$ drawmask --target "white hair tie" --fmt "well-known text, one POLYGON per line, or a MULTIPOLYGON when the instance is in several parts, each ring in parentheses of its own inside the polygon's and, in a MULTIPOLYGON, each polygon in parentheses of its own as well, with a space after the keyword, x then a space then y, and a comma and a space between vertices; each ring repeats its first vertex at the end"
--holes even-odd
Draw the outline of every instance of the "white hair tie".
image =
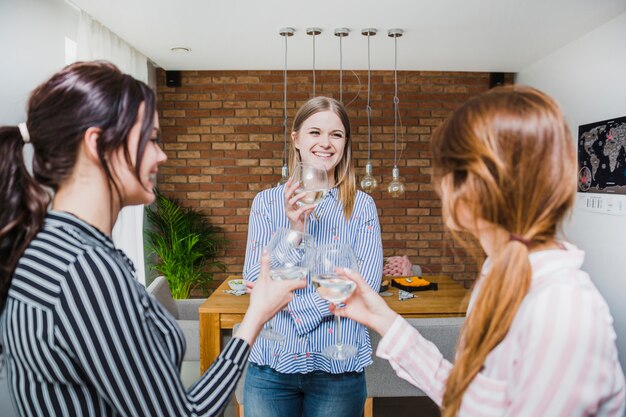
POLYGON ((26 123, 23 122, 18 124, 18 127, 20 131, 22 138, 25 143, 29 143, 30 141, 30 137, 26 123))

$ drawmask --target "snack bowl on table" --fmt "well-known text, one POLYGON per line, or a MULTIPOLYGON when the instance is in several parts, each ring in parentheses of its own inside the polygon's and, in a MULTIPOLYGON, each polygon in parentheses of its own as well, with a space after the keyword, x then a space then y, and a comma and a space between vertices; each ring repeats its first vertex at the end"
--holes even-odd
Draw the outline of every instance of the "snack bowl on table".
POLYGON ((245 291, 246 287, 242 279, 232 279, 228 281, 228 284, 231 289, 235 291, 245 291))

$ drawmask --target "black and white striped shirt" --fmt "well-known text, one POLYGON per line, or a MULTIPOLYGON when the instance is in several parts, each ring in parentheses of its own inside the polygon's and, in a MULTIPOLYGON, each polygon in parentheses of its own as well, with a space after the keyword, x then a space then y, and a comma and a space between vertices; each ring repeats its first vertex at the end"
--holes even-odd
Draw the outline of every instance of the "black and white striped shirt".
POLYGON ((108 237, 71 214, 60 212, 49 212, 42 229, 31 243, 19 262, 12 280, 5 309, 0 317, 0 333, 14 405, 22 416, 212 416, 221 415, 242 372, 249 353, 249 346, 242 339, 233 339, 207 372, 186 392, 180 380, 179 371, 185 349, 184 337, 172 316, 154 300, 134 278, 132 264, 122 252, 116 249, 108 237))

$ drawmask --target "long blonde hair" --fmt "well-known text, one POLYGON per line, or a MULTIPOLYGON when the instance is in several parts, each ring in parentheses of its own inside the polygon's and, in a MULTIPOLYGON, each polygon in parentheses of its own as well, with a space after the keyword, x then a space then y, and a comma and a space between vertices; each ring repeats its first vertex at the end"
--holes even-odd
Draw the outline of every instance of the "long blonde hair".
MULTIPOLYGON (((353 211, 356 194, 356 182, 352 158, 351 131, 349 118, 346 110, 342 103, 332 98, 320 96, 309 100, 298 110, 293 123, 292 132, 298 133, 304 121, 316 113, 324 111, 332 111, 339 117, 345 129, 346 141, 343 155, 339 163, 335 168, 335 183, 338 187, 339 199, 342 203, 345 217, 349 219, 353 211)), ((292 140, 291 147, 292 150, 289 157, 290 172, 294 172, 296 163, 301 162, 301 157, 299 151, 294 145, 292 140)))
POLYGON ((469 210, 470 219, 482 219, 509 232, 513 238, 493 255, 487 276, 481 278, 480 292, 462 330, 455 363, 448 378, 442 404, 442 417, 452 417, 458 414, 464 393, 485 362, 487 356, 505 337, 520 305, 527 293, 531 282, 531 268, 528 257, 530 248, 553 240, 562 221, 572 207, 576 189, 576 158, 572 137, 562 114, 557 105, 550 97, 531 87, 509 86, 491 90, 470 100, 457 110, 432 134, 433 178, 436 188, 446 187, 446 192, 442 194, 443 211, 455 225, 462 225, 459 216, 459 207, 469 210))

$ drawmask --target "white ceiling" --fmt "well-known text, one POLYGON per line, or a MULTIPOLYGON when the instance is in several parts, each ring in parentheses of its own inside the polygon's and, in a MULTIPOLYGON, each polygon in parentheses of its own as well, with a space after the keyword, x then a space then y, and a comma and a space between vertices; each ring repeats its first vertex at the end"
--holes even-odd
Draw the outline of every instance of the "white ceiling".
POLYGON ((334 28, 347 27, 352 32, 343 41, 343 69, 367 69, 367 38, 361 34, 361 28, 377 28, 378 34, 370 38, 371 66, 373 70, 393 69, 394 40, 386 35, 389 28, 403 28, 406 34, 398 40, 398 70, 435 70, 516 72, 626 11, 626 0, 321 0, 313 1, 289 0, 70 0, 113 31, 166 70, 209 70, 282 69, 284 65, 284 38, 279 35, 279 29, 288 26, 296 29, 296 34, 288 39, 288 69, 311 69, 313 60, 313 39, 305 33, 307 27, 319 27, 324 30, 316 39, 316 69, 339 69, 339 39, 333 35, 334 28), (187 46, 193 50, 187 54, 171 52, 171 47, 187 46))

